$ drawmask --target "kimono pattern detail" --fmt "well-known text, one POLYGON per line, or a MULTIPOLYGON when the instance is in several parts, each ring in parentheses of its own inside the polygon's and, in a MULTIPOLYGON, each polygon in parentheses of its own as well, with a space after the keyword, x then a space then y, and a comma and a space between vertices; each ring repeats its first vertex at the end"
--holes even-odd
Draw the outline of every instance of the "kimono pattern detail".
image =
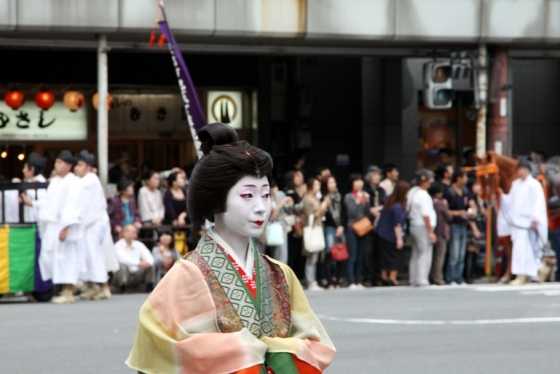
MULTIPOLYGON (((265 336, 276 337, 283 337, 289 334, 290 318, 288 292, 282 272, 259 255, 255 255, 255 269, 257 289, 257 294, 254 300, 241 277, 223 250, 216 242, 207 236, 202 238, 198 249, 187 256, 186 260, 195 263, 205 276, 213 298, 218 310, 218 323, 222 331, 236 331, 244 327, 257 337, 265 336), (280 282, 271 285, 271 277, 280 282)), ((257 251, 254 242, 249 250, 257 251)))

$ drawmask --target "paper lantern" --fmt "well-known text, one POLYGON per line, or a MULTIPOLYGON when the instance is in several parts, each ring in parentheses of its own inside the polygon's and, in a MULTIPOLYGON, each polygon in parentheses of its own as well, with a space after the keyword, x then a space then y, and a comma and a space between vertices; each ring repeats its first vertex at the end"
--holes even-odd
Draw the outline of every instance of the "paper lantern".
MULTIPOLYGON (((96 110, 98 109, 99 101, 99 95, 100 94, 96 93, 93 95, 92 102, 93 106, 96 110)), ((112 105, 113 99, 111 94, 107 94, 107 108, 109 111, 112 107, 112 105)))
POLYGON ((63 101, 65 106, 71 111, 74 112, 80 109, 83 105, 85 101, 84 95, 80 92, 76 91, 67 91, 64 95, 63 101))
POLYGON ((6 105, 15 110, 19 109, 24 103, 25 99, 24 95, 22 91, 15 90, 11 90, 5 93, 4 100, 6 104, 6 105))
POLYGON ((51 108, 54 104, 55 100, 55 96, 53 92, 49 90, 41 90, 36 94, 35 98, 35 102, 37 106, 44 110, 47 110, 51 108))

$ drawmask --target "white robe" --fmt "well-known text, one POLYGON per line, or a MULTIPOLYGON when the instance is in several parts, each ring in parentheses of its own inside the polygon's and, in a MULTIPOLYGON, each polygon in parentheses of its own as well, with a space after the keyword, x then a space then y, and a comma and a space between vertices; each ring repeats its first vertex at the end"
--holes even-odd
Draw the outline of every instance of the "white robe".
POLYGON ((108 281, 107 271, 118 271, 118 263, 111 234, 110 223, 107 211, 107 206, 103 188, 99 179, 94 173, 89 173, 80 180, 80 215, 79 219, 83 234, 83 238, 79 243, 80 249, 85 255, 85 270, 80 276, 81 280, 98 283, 104 283, 108 281))
POLYGON ((52 178, 44 198, 38 202, 38 211, 42 241, 42 249, 39 261, 42 276, 44 280, 52 279, 54 284, 76 284, 85 265, 85 257, 77 244, 82 234, 79 223, 79 180, 74 174, 70 173, 63 177, 56 177, 52 178), (59 241, 59 233, 65 226, 69 228, 67 238, 63 241, 59 241))
MULTIPOLYGON (((28 223, 37 222, 38 218, 37 208, 39 203, 37 202, 46 196, 46 189, 42 188, 37 190, 33 189, 27 190, 26 193, 33 201, 33 206, 24 206, 24 222, 28 223)), ((25 182, 36 183, 46 183, 47 181, 43 175, 37 175, 31 180, 25 182)))
POLYGON ((548 238, 548 226, 546 204, 543 188, 537 180, 530 175, 524 180, 518 179, 513 182, 510 193, 506 195, 502 195, 500 213, 507 224, 511 235, 513 245, 512 256, 512 273, 518 275, 525 275, 531 277, 536 277, 541 263, 542 249, 547 242, 548 238), (536 230, 531 228, 532 222, 536 222, 538 226, 536 230))

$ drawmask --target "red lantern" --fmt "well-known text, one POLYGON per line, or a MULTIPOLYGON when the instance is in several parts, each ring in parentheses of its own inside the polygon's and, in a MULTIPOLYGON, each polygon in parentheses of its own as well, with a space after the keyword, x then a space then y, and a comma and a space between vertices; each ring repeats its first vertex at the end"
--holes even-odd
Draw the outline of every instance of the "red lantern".
POLYGON ((47 110, 51 108, 54 104, 55 100, 55 96, 53 92, 48 90, 41 90, 36 94, 35 98, 35 102, 37 106, 44 110, 47 110))
POLYGON ((77 91, 67 91, 64 96, 63 100, 65 105, 70 111, 74 112, 80 109, 83 105, 85 100, 83 94, 77 91))
POLYGON ((16 110, 20 108, 24 103, 25 99, 23 92, 16 90, 12 90, 5 93, 4 100, 6 104, 7 105, 14 110, 16 110))
MULTIPOLYGON (((93 95, 92 102, 93 107, 97 110, 98 109, 99 101, 99 94, 97 93, 96 93, 93 95)), ((106 103, 107 101, 107 110, 110 110, 112 107, 113 100, 112 95, 108 93, 107 96, 106 103)))

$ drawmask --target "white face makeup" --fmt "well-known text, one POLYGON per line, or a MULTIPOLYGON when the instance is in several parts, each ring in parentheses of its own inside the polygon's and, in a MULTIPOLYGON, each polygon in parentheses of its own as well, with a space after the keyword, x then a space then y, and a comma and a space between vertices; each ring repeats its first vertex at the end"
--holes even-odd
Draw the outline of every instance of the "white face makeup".
POLYGON ((237 182, 229 191, 226 202, 226 212, 221 214, 221 219, 226 229, 236 236, 243 237, 258 237, 262 234, 270 215, 271 209, 270 185, 267 177, 258 178, 251 176, 246 176, 237 182))

